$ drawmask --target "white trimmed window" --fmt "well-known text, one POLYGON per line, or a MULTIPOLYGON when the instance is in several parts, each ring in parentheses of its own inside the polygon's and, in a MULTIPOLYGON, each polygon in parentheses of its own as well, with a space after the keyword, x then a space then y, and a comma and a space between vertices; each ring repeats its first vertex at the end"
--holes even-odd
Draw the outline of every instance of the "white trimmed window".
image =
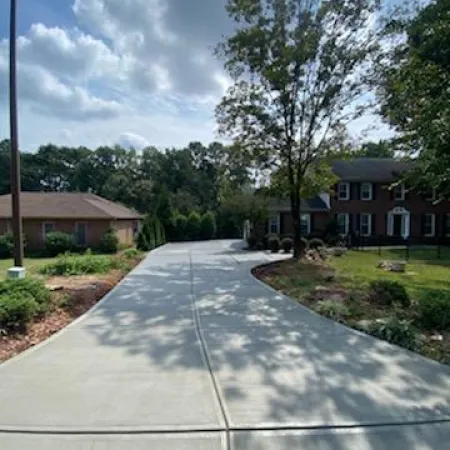
POLYGON ((348 182, 339 182, 338 185, 338 199, 341 200, 349 200, 350 198, 350 183, 348 182))
POLYGON ((55 223, 51 222, 44 222, 42 225, 42 235, 44 240, 48 233, 50 233, 55 231, 55 223))
POLYGON ((425 214, 424 217, 424 236, 429 237, 431 237, 435 236, 435 218, 436 220, 435 214, 425 214))
POLYGON ((269 233, 274 234, 280 234, 280 215, 278 214, 274 214, 270 216, 269 220, 268 229, 269 233))
POLYGON ((365 183, 361 183, 360 198, 365 201, 369 201, 373 199, 373 187, 372 183, 368 182, 363 182, 365 183))
POLYGON ((300 231, 302 236, 306 236, 310 234, 311 232, 311 215, 309 214, 301 214, 300 219, 300 231))
POLYGON ((395 186, 393 190, 394 196, 394 200, 400 201, 404 201, 405 199, 405 187, 403 184, 399 184, 395 186))
POLYGON ((342 235, 347 235, 349 231, 349 214, 346 214, 342 213, 337 215, 337 219, 339 234, 342 235))
POLYGON ((371 236, 372 232, 372 214, 364 213, 360 215, 360 235, 363 236, 371 236))

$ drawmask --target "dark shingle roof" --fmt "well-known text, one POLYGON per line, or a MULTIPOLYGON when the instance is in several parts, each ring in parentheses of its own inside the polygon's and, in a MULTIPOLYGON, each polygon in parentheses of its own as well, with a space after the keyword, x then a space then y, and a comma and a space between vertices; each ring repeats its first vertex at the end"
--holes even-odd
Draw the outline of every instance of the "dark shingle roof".
MULTIPOLYGON (((138 219, 142 217, 136 212, 122 205, 115 203, 93 194, 85 193, 57 193, 35 192, 23 192, 21 195, 21 209, 23 218, 35 218, 70 219, 76 218, 91 219, 138 219)), ((0 217, 9 218, 12 216, 11 209, 11 195, 0 195, 0 217)))
POLYGON ((402 160, 398 160, 390 158, 358 158, 356 159, 347 161, 343 160, 333 161, 332 166, 333 171, 341 180, 348 181, 361 181, 384 182, 392 182, 399 178, 399 174, 408 170, 411 168, 411 162, 402 160))
MULTIPOLYGON (((300 208, 301 212, 313 212, 328 211, 329 208, 324 199, 321 198, 321 196, 317 196, 311 199, 301 199, 301 203, 300 208)), ((268 202, 268 207, 270 211, 290 211, 290 199, 270 198, 268 202)))

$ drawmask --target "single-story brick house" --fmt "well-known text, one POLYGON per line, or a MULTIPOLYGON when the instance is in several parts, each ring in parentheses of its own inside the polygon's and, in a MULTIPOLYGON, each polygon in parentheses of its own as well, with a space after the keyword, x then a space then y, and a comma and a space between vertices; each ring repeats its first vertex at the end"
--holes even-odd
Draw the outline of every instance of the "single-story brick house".
MULTIPOLYGON (((358 159, 335 161, 332 165, 332 170, 339 180, 335 187, 333 195, 322 194, 311 200, 301 200, 301 235, 316 235, 323 231, 328 221, 332 219, 337 219, 340 234, 344 236, 355 233, 367 242, 380 236, 395 240, 411 239, 418 242, 431 243, 438 239, 442 242, 450 242, 450 201, 435 202, 432 193, 426 194, 411 191, 402 184, 396 184, 402 173, 412 166, 409 162, 388 158, 356 158, 358 159)), ((283 235, 293 234, 294 230, 290 213, 290 205, 288 199, 271 199, 269 203, 270 217, 266 226, 266 231, 283 235)))
MULTIPOLYGON (((115 203, 93 194, 87 193, 58 193, 36 192, 22 192, 21 197, 21 209, 23 220, 23 231, 26 238, 27 248, 33 251, 41 250, 44 244, 45 236, 48 232, 58 231, 73 234, 78 245, 93 248, 98 247, 103 236, 110 227, 114 228, 121 244, 128 245, 133 244, 142 216, 136 212, 122 205, 115 203)), ((0 235, 12 230, 11 195, 0 195, 0 235)))

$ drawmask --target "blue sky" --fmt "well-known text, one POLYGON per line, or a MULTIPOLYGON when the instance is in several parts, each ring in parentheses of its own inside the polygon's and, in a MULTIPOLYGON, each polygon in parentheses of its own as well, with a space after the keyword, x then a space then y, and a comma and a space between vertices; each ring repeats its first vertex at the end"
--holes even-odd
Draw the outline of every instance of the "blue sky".
MULTIPOLYGON (((217 138, 215 131, 214 108, 229 82, 220 63, 211 55, 211 48, 233 28, 224 10, 224 0, 18 0, 18 29, 20 138, 21 148, 33 152, 39 145, 51 142, 61 145, 86 145, 91 147, 117 143, 140 148, 147 145, 162 147, 185 145, 194 140, 208 142, 217 138)), ((7 81, 8 14, 9 2, 5 0, 0 2, 0 140, 8 135, 7 97, 5 93, 7 81)), ((365 117, 351 127, 352 134, 357 137, 367 125, 374 123, 374 117, 365 117)), ((386 128, 377 124, 370 136, 376 139, 386 135, 386 128)))

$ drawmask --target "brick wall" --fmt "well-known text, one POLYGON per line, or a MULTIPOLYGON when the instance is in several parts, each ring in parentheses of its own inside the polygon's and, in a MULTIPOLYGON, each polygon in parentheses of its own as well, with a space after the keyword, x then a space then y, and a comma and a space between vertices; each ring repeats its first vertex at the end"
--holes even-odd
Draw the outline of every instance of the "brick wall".
MULTIPOLYGON (((354 219, 358 214, 365 213, 369 213, 374 215, 372 235, 387 235, 387 215, 394 207, 399 206, 404 208, 410 212, 410 234, 413 238, 422 236, 422 218, 425 213, 431 213, 436 214, 436 235, 442 234, 445 215, 450 213, 450 201, 443 201, 435 205, 431 201, 427 201, 423 196, 413 193, 406 193, 405 200, 401 201, 394 200, 392 191, 389 190, 387 185, 373 183, 373 200, 365 201, 360 199, 359 193, 360 187, 360 183, 350 183, 350 200, 338 200, 336 196, 331 198, 331 205, 332 215, 339 213, 349 213, 354 219)), ((352 230, 357 230, 357 225, 356 220, 352 220, 352 230)))
POLYGON ((31 250, 39 250, 43 248, 44 241, 43 230, 43 224, 46 222, 55 224, 55 231, 58 231, 74 235, 76 223, 86 223, 86 231, 87 247, 98 247, 102 238, 110 226, 110 220, 73 220, 69 219, 61 220, 55 220, 51 219, 47 220, 37 219, 24 219, 23 228, 27 243, 27 248, 31 250))
POLYGON ((116 231, 117 236, 121 244, 128 245, 134 245, 134 227, 135 221, 131 220, 118 220, 110 222, 116 231))

